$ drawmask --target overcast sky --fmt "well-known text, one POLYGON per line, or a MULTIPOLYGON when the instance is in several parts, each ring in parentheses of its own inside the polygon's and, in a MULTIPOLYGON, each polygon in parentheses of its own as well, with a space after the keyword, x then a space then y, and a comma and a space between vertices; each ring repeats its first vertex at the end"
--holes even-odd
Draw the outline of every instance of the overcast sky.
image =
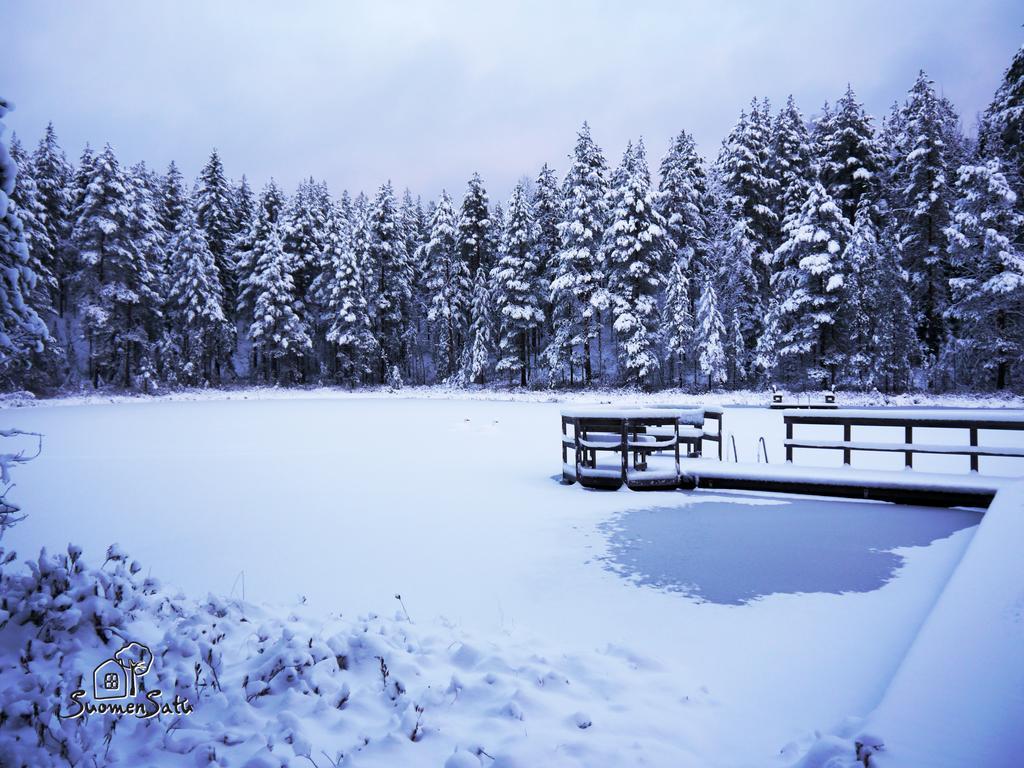
POLYGON ((956 105, 970 131, 1022 40, 1023 5, 1009 0, 913 0, 694 2, 556 2, 473 1, 461 2, 223 2, 132 2, 0 0, 0 92, 17 106, 7 124, 33 146, 51 119, 66 152, 76 159, 84 143, 112 143, 124 161, 144 160, 162 170, 173 157, 188 175, 195 175, 213 146, 219 149, 231 177, 246 173, 257 188, 272 176, 289 189, 304 175, 326 179, 333 190, 375 189, 386 178, 431 198, 444 186, 459 196, 471 171, 480 171, 494 199, 506 196, 519 175, 534 174, 545 160, 564 173, 579 123, 587 119, 611 163, 616 164, 627 139, 643 134, 654 166, 674 133, 685 127, 709 157, 753 95, 768 96, 776 107, 792 92, 806 116, 840 95, 849 81, 872 113, 881 116, 895 99, 901 99, 922 67, 956 105))

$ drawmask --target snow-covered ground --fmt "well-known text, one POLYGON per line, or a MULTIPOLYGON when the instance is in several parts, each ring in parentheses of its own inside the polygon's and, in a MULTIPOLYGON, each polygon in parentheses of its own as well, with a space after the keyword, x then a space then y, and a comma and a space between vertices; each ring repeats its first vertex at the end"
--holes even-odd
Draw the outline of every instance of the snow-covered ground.
MULTIPOLYGON (((796 515, 777 497, 730 493, 601 493, 559 485, 558 404, 543 396, 505 399, 418 397, 309 392, 294 396, 263 390, 116 403, 6 409, 2 424, 46 434, 43 455, 20 470, 14 495, 30 514, 4 541, 23 555, 76 542, 95 560, 115 540, 155 576, 197 598, 209 592, 267 605, 259 610, 282 621, 292 611, 322 629, 371 614, 397 615, 425 654, 407 653, 405 674, 449 685, 452 673, 471 680, 497 675, 500 687, 467 685, 475 693, 458 704, 431 702, 429 737, 400 753, 402 764, 441 765, 459 744, 475 743, 507 765, 787 765, 798 759, 820 730, 841 728, 847 717, 865 717, 874 709, 973 537, 974 521, 942 522, 929 510, 900 509, 902 523, 850 546, 859 508, 868 527, 890 506, 804 499, 796 515), (665 583, 644 584, 642 563, 626 569, 614 539, 635 512, 667 507, 692 513, 697 526, 672 535, 702 536, 701 555, 730 569, 748 568, 741 582, 761 598, 702 602, 665 583), (848 580, 814 564, 826 577, 815 588, 782 577, 757 586, 757 568, 774 569, 772 558, 740 557, 736 546, 789 547, 798 558, 814 548, 800 535, 820 537, 822 550, 844 550, 848 580), (759 541, 721 524, 700 525, 716 511, 745 526, 757 517, 759 541), (754 510, 777 512, 774 526, 754 510), (834 530, 826 523, 832 513, 843 523, 834 530)), ((772 461, 780 461, 781 415, 762 408, 727 408, 726 432, 735 435, 740 460, 754 461, 758 436, 765 435, 772 461)), ((351 765, 394 765, 397 753, 367 746, 351 765)), ((313 739, 336 747, 328 728, 313 739)), ((634 399, 681 402, 680 396, 634 399)))

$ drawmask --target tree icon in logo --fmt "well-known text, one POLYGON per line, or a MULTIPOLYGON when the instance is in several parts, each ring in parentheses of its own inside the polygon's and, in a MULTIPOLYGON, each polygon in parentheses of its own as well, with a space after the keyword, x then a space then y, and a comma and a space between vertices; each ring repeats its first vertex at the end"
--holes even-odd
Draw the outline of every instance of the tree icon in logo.
POLYGON ((151 666, 153 657, 149 647, 136 642, 128 642, 111 657, 96 667, 94 671, 94 698, 99 699, 118 699, 135 696, 137 692, 137 678, 146 674, 151 666))

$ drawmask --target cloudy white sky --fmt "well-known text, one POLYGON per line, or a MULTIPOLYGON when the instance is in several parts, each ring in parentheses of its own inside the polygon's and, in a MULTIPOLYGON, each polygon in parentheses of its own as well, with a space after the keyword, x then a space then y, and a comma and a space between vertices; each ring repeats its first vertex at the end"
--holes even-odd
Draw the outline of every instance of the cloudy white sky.
POLYGON ((843 0, 658 1, 416 2, 313 2, 297 0, 271 2, 0 0, 0 92, 18 106, 7 121, 25 142, 34 144, 50 119, 69 155, 76 158, 83 144, 111 142, 126 161, 144 159, 161 170, 173 157, 188 175, 196 173, 212 146, 219 148, 230 175, 246 173, 257 186, 273 176, 289 188, 302 176, 325 178, 333 189, 373 189, 387 178, 431 198, 443 187, 460 194, 471 171, 479 170, 495 198, 504 197, 522 173, 534 174, 544 160, 564 172, 577 128, 585 118, 613 164, 629 138, 643 134, 655 163, 680 127, 693 132, 703 153, 710 156, 752 95, 767 96, 778 106, 791 91, 807 115, 852 84, 872 112, 880 116, 924 68, 959 108, 970 131, 1023 37, 1024 8, 1009 0, 843 0))

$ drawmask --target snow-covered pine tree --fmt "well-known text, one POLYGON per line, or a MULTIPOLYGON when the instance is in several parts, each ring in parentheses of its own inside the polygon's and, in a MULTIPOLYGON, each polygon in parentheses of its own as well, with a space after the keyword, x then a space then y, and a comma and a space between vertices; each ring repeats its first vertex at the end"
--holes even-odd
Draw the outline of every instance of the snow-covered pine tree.
MULTIPOLYGON (((994 374, 994 386, 999 389, 1006 387, 1014 370, 1019 370, 1024 352, 1024 215, 1016 207, 1016 195, 1011 188, 998 160, 991 159, 977 165, 964 165, 959 170, 956 187, 956 203, 948 231, 952 277, 952 300, 946 315, 956 320, 955 331, 958 355, 970 369, 980 369, 994 374)), ((981 384, 985 377, 977 376, 973 383, 981 384)))
POLYGON ((709 269, 708 259, 707 176, 703 160, 697 153, 694 141, 686 131, 681 131, 674 140, 660 166, 660 178, 656 204, 657 209, 664 219, 667 237, 671 246, 667 265, 670 272, 678 265, 687 273, 692 286, 688 313, 692 319, 696 301, 696 286, 702 282, 709 269))
POLYGON ((726 358, 732 386, 737 388, 744 381, 747 375, 748 359, 748 353, 742 332, 741 323, 737 314, 734 310, 730 316, 730 320, 728 328, 728 335, 725 345, 726 358))
POLYGON ((694 347, 700 371, 707 379, 708 390, 727 380, 726 358, 724 347, 724 340, 726 333, 721 314, 718 308, 717 299, 712 280, 706 278, 697 307, 694 347))
POLYGON ((48 335, 45 324, 28 302, 27 297, 34 287, 37 278, 28 265, 30 257, 21 222, 10 200, 16 185, 17 167, 8 150, 4 133, 3 117, 12 108, 7 101, 0 97, 0 371, 6 378, 8 367, 15 357, 32 350, 40 351, 48 335))
POLYGON ((406 367, 408 358, 404 332, 412 296, 411 287, 412 270, 409 257, 406 252, 404 236, 392 185, 388 181, 378 192, 368 218, 369 242, 368 258, 376 284, 374 295, 375 305, 376 337, 381 350, 380 381, 385 381, 392 366, 406 367))
POLYGON ((757 284, 757 310, 755 317, 760 318, 769 293, 769 265, 774 244, 778 238, 779 222, 773 204, 778 190, 769 166, 771 145, 770 118, 767 112, 767 102, 759 102, 755 99, 751 104, 749 115, 743 111, 737 124, 723 143, 716 164, 724 195, 723 200, 729 215, 734 221, 745 220, 747 234, 752 250, 752 268, 757 284))
POLYGON ((371 235, 369 218, 370 212, 370 202, 365 193, 359 191, 352 205, 350 221, 354 248, 359 266, 359 272, 364 281, 363 290, 370 308, 371 324, 375 327, 376 322, 378 282, 375 278, 374 270, 371 260, 370 249, 371 235))
POLYGON ((960 148, 954 145, 958 137, 956 117, 948 101, 936 95, 932 82, 924 72, 920 72, 902 112, 903 129, 898 139, 896 166, 892 174, 897 190, 893 201, 900 223, 899 240, 912 288, 912 304, 915 311, 919 337, 932 358, 939 356, 946 335, 945 312, 949 299, 948 239, 946 233, 953 201, 951 186, 960 148))
POLYGON ((244 173, 233 191, 233 217, 232 238, 235 239, 247 231, 252 221, 257 206, 252 190, 244 173))
POLYGON ((1004 174, 1017 195, 1017 208, 1024 212, 1024 45, 1014 56, 992 101, 982 117, 978 138, 979 152, 984 158, 1002 157, 1004 174))
POLYGON ((430 221, 430 237, 424 248, 424 261, 426 272, 426 285, 430 298, 427 317, 434 330, 436 349, 435 357, 436 379, 445 380, 455 374, 460 361, 468 323, 467 318, 470 309, 471 295, 470 276, 466 264, 461 258, 458 247, 458 237, 452 200, 443 190, 430 221))
POLYGON ((719 308, 725 317, 735 317, 739 318, 747 349, 754 348, 763 331, 763 305, 760 299, 759 289, 753 266, 757 247, 747 219, 732 219, 723 205, 715 205, 709 218, 709 232, 711 236, 709 254, 709 264, 715 271, 707 275, 708 279, 715 280, 721 287, 721 295, 716 297, 719 302, 719 308))
POLYGON ((535 227, 535 245, 538 273, 549 281, 553 276, 553 268, 561 243, 558 226, 563 217, 562 191, 559 186, 556 172, 545 163, 540 170, 534 186, 532 205, 535 227))
POLYGON ((44 221, 52 251, 43 260, 51 266, 57 285, 51 301, 59 316, 63 317, 68 307, 69 291, 69 282, 74 269, 73 255, 67 241, 70 234, 72 205, 71 194, 73 172, 58 141, 51 122, 32 157, 33 175, 37 186, 38 198, 45 212, 44 221))
POLYGON ((774 294, 770 299, 768 307, 764 320, 762 333, 758 338, 751 357, 751 373, 754 378, 760 378, 765 385, 769 385, 773 382, 779 362, 779 354, 781 314, 778 300, 774 294))
POLYGON ((685 363, 691 359, 691 351, 694 335, 694 322, 691 301, 690 281, 683 267, 683 262, 681 258, 673 263, 668 273, 661 317, 662 332, 666 349, 666 380, 670 382, 675 381, 679 387, 683 387, 686 370, 685 363))
POLYGON ((167 294, 167 275, 166 234, 158 217, 159 189, 159 178, 140 162, 131 168, 127 176, 131 209, 131 226, 129 238, 136 253, 136 257, 150 275, 149 284, 152 294, 141 302, 139 310, 144 319, 135 340, 136 367, 140 386, 145 392, 151 383, 148 376, 157 366, 152 358, 155 351, 153 342, 158 338, 162 329, 161 319, 163 303, 167 294))
POLYGON ((308 289, 321 269, 321 256, 325 249, 329 196, 326 189, 311 177, 300 182, 295 193, 288 201, 282 223, 285 249, 292 259, 291 272, 300 306, 296 310, 304 312, 308 289))
POLYGON ((50 258, 55 251, 45 221, 47 212, 40 199, 32 164, 16 137, 12 136, 9 155, 16 165, 17 179, 10 200, 22 224, 25 240, 29 250, 29 267, 36 276, 36 284, 27 299, 37 313, 48 325, 52 324, 56 311, 51 298, 56 295, 57 283, 50 258))
POLYGON ((641 139, 634 148, 627 150, 617 175, 620 183, 612 190, 610 223, 605 233, 605 247, 608 255, 609 285, 614 328, 618 344, 621 380, 629 384, 651 387, 660 368, 658 353, 660 341, 660 326, 658 314, 658 296, 664 280, 662 270, 668 244, 665 237, 665 220, 655 207, 655 197, 650 187, 649 172, 643 143, 641 139))
POLYGON ((475 274, 470 312, 470 324, 467 341, 459 374, 459 380, 463 383, 485 384, 491 367, 491 361, 494 343, 494 326, 492 314, 493 300, 489 279, 484 269, 480 267, 475 274))
POLYGON ((809 188, 815 179, 814 152, 804 119, 796 105, 794 98, 790 94, 785 106, 779 113, 773 126, 772 141, 772 152, 769 170, 776 184, 775 211, 779 223, 784 223, 788 217, 797 216, 808 195, 809 188))
POLYGON ((226 306, 229 310, 236 304, 238 290, 230 249, 234 229, 233 194, 224 172, 223 164, 215 148, 200 173, 194 195, 194 199, 198 222, 206 237, 208 245, 217 263, 219 278, 224 291, 226 306))
POLYGON ((276 220, 270 223, 265 235, 255 242, 255 268, 249 286, 254 297, 254 318, 249 330, 256 362, 254 373, 261 369, 267 382, 288 382, 294 380, 301 364, 301 356, 312 347, 304 322, 294 309, 298 301, 290 272, 291 259, 285 251, 280 230, 281 222, 276 220))
POLYGON ((195 211, 187 199, 177 218, 178 224, 169 248, 174 269, 170 276, 167 306, 168 319, 180 349, 182 366, 175 374, 190 384, 221 383, 224 368, 228 363, 233 345, 234 329, 226 318, 223 307, 223 295, 215 260, 207 245, 205 235, 199 227, 195 211))
POLYGON ((498 263, 494 271, 495 295, 499 324, 499 360, 495 369, 519 380, 519 384, 525 388, 530 382, 532 372, 530 363, 531 339, 544 322, 543 305, 544 292, 538 261, 535 236, 536 231, 533 213, 524 185, 520 182, 514 189, 510 198, 498 263))
POLYGON ((910 360, 916 358, 916 335, 913 325, 907 284, 901 267, 898 246, 891 237, 880 238, 874 222, 882 217, 876 212, 867 196, 862 196, 854 221, 850 240, 844 253, 844 261, 859 277, 855 289, 859 294, 857 300, 850 302, 857 314, 852 335, 855 352, 851 373, 859 378, 862 385, 890 391, 904 389, 909 382, 910 360))
MULTIPOLYGON (((239 319, 248 320, 252 319, 258 288, 256 281, 256 269, 260 244, 268 237, 271 228, 279 222, 285 208, 286 202, 282 192, 272 178, 261 192, 260 199, 248 228, 243 234, 235 238, 232 244, 232 261, 237 276, 238 294, 235 314, 239 319)), ((226 294, 224 298, 228 302, 226 294)))
POLYGON ((75 221, 71 237, 79 259, 79 269, 75 276, 83 331, 88 345, 87 356, 90 377, 95 388, 103 381, 118 381, 127 389, 141 357, 142 347, 148 339, 147 327, 160 301, 154 289, 156 278, 146 260, 147 250, 133 242, 136 231, 135 197, 129 180, 122 170, 109 144, 103 150, 90 161, 91 178, 75 214, 75 221))
POLYGON ((420 198, 415 199, 408 188, 404 191, 400 214, 409 264, 411 296, 408 307, 403 343, 409 352, 409 374, 414 382, 421 384, 426 382, 425 360, 430 346, 426 331, 427 297, 425 284, 426 274, 422 251, 429 235, 429 227, 420 198))
POLYGON ((882 163, 881 149, 875 136, 870 117, 858 101, 852 88, 848 86, 844 96, 837 101, 829 120, 823 126, 819 137, 820 179, 826 190, 840 208, 847 220, 853 221, 862 198, 866 196, 875 201, 879 194, 877 177, 882 163))
POLYGON ((553 335, 544 355, 552 377, 568 372, 570 381, 574 380, 576 369, 582 370, 582 383, 589 385, 593 379, 592 344, 601 336, 600 312, 608 306, 604 268, 600 245, 607 218, 605 197, 607 189, 607 167, 601 151, 591 138, 589 125, 584 123, 578 135, 571 165, 563 184, 563 218, 559 225, 561 247, 557 255, 551 287, 553 322, 553 335))
POLYGON ((161 180, 159 198, 157 204, 157 212, 160 223, 166 233, 167 241, 173 240, 184 210, 189 204, 185 191, 183 177, 173 159, 169 164, 166 172, 161 180))
MULTIPOLYGON (((359 273, 360 265, 353 245, 350 221, 346 218, 351 213, 340 206, 332 210, 326 236, 326 261, 330 266, 332 278, 329 283, 329 296, 326 304, 327 340, 332 347, 337 367, 337 378, 351 387, 358 386, 368 381, 374 373, 374 364, 379 350, 372 334, 368 304, 363 291, 364 280, 359 273)), ((347 192, 342 199, 348 201, 347 192)))
POLYGON ((848 300, 844 290, 843 249, 850 239, 850 225, 820 182, 814 182, 799 215, 786 223, 786 239, 774 255, 780 270, 773 276, 772 286, 778 300, 780 315, 780 342, 778 352, 780 358, 798 362, 802 373, 816 384, 823 386, 834 386, 845 351, 838 321, 842 302, 848 300))
POLYGON ((466 263, 471 275, 475 275, 477 269, 489 270, 494 261, 491 220, 488 198, 481 177, 475 172, 468 183, 458 221, 458 245, 461 259, 466 263))
POLYGON ((540 345, 544 337, 552 335, 553 321, 551 298, 549 287, 555 276, 555 269, 557 262, 557 255, 561 247, 561 240, 558 226, 563 217, 563 207, 562 194, 556 172, 544 163, 534 185, 532 205, 535 223, 535 247, 538 273, 544 285, 541 308, 545 316, 544 327, 534 334, 533 346, 535 355, 540 352, 540 345))

